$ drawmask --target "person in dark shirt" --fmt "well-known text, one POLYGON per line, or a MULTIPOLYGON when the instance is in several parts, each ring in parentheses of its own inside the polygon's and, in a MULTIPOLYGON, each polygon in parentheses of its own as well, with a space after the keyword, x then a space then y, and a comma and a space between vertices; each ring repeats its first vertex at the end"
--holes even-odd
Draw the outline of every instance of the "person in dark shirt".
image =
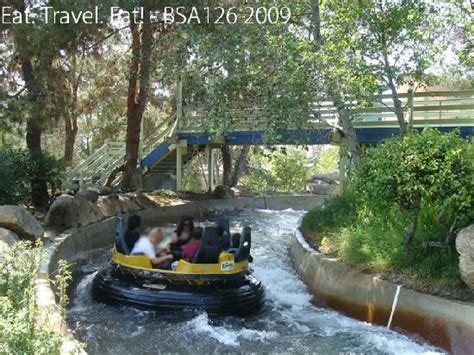
POLYGON ((177 228, 173 234, 171 240, 171 248, 180 248, 189 242, 192 236, 193 231, 194 227, 193 218, 192 216, 183 215, 180 220, 178 224, 177 228))
POLYGON ((129 217, 128 222, 127 230, 124 237, 126 245, 127 245, 129 251, 132 251, 136 243, 140 237, 141 218, 137 215, 133 215, 129 217))

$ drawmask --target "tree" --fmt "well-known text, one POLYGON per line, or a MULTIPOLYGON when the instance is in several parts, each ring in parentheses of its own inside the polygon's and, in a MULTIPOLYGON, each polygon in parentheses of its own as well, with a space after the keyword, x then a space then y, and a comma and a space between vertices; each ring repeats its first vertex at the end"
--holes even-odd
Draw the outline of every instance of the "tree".
POLYGON ((429 78, 426 74, 426 70, 432 62, 435 52, 440 48, 437 44, 437 38, 439 34, 437 30, 439 14, 436 7, 426 2, 403 1, 405 2, 360 2, 354 8, 356 24, 363 38, 360 49, 367 60, 369 66, 373 73, 389 87, 394 107, 393 110, 397 118, 402 136, 409 130, 404 115, 404 109, 398 93, 398 87, 407 82, 414 84, 421 85, 427 82, 429 78))
POLYGON ((225 186, 232 187, 237 185, 246 165, 247 156, 250 150, 250 145, 245 145, 240 148, 235 148, 234 153, 239 153, 235 159, 234 167, 232 167, 232 157, 233 153, 231 148, 229 145, 222 145, 221 149, 223 164, 223 185, 225 186))

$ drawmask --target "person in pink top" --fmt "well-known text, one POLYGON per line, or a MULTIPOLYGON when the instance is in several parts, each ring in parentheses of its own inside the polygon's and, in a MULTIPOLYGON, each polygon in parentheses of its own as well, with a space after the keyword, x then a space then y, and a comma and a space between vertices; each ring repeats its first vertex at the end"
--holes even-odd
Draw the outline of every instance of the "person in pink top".
POLYGON ((193 231, 192 237, 190 241, 185 245, 183 246, 182 251, 182 258, 190 262, 194 262, 195 257, 197 252, 198 252, 201 238, 203 230, 201 227, 195 227, 193 231))

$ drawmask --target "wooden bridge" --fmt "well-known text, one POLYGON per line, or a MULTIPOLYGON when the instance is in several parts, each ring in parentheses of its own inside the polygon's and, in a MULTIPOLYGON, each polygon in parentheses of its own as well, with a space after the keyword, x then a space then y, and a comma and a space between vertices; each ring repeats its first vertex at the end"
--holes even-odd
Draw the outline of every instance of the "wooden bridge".
MULTIPOLYGON (((267 144, 269 140, 264 129, 268 123, 260 109, 256 108, 243 109, 228 112, 234 122, 239 122, 226 132, 204 131, 199 123, 204 114, 197 108, 189 107, 183 108, 179 104, 175 115, 161 124, 158 135, 147 139, 141 148, 141 166, 144 186, 160 185, 156 181, 163 181, 160 187, 181 189, 182 167, 199 152, 205 151, 209 158, 208 173, 213 177, 214 161, 213 149, 219 147, 223 144, 238 145, 250 144, 255 145, 267 144)), ((400 94, 408 126, 421 130, 426 127, 434 127, 442 131, 458 129, 463 137, 474 137, 474 89, 462 91, 435 91, 414 93, 410 91, 400 94)), ((318 116, 309 115, 300 129, 286 129, 276 140, 272 137, 271 143, 288 145, 339 144, 344 141, 337 127, 337 113, 335 107, 329 102, 323 102, 312 109, 318 116)), ((351 110, 354 125, 360 144, 373 144, 387 138, 399 135, 400 131, 393 107, 393 102, 390 95, 382 95, 375 97, 373 107, 351 110)), ((112 169, 124 160, 124 143, 106 142, 103 146, 68 173, 69 179, 80 182, 98 182, 103 183, 112 169)), ((214 188, 214 181, 209 181, 210 188, 214 188)))

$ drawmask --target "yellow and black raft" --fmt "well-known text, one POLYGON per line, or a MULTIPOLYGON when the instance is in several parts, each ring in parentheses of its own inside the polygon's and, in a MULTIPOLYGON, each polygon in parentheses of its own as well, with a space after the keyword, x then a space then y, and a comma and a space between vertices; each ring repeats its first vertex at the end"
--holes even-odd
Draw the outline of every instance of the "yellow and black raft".
MULTIPOLYGON (((251 231, 249 227, 245 227, 241 236, 239 245, 226 251, 220 251, 220 241, 219 230, 217 226, 209 226, 204 228, 198 252, 193 264, 182 259, 177 261, 174 270, 161 269, 153 268, 150 259, 143 255, 129 255, 119 252, 121 240, 123 243, 123 233, 116 231, 116 240, 111 265, 107 268, 98 272, 93 282, 92 291, 93 298, 101 302, 114 305, 123 305, 143 309, 163 311, 175 311, 187 309, 200 309, 213 314, 248 315, 259 311, 263 307, 265 298, 263 285, 251 275, 249 264, 251 241, 251 231)), ((118 224, 122 223, 118 217, 118 224)))

